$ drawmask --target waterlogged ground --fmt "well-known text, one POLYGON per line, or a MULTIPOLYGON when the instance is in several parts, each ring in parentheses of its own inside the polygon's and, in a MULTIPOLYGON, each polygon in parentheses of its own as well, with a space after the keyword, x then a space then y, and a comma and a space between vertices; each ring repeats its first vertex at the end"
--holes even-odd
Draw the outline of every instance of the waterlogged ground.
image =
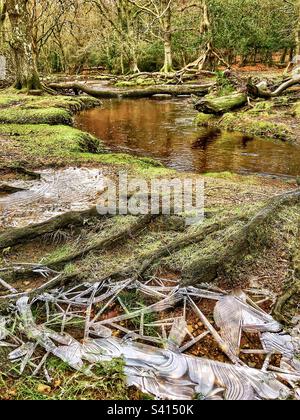
POLYGON ((123 151, 141 156, 150 156, 158 159, 169 167, 182 171, 188 171, 200 173, 229 171, 239 173, 253 173, 295 176, 299 175, 300 161, 300 148, 284 142, 246 136, 242 134, 197 127, 194 121, 197 114, 190 99, 179 98, 170 100, 147 99, 135 100, 109 100, 103 101, 103 107, 82 112, 76 118, 77 126, 101 138, 107 146, 119 151, 123 151))

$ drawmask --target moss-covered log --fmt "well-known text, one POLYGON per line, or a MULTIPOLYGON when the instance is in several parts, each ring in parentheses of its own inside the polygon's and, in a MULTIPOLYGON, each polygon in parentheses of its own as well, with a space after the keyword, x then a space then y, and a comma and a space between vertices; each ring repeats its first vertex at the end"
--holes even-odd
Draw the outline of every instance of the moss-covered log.
POLYGON ((205 97, 196 103, 195 108, 200 112, 207 114, 221 115, 243 106, 247 103, 247 95, 243 93, 235 93, 235 94, 219 97, 205 97))

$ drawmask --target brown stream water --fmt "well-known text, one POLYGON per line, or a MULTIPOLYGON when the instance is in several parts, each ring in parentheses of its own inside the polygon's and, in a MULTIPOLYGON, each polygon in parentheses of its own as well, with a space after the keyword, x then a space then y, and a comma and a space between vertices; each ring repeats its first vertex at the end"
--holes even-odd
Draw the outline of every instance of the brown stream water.
POLYGON ((104 141, 104 143, 112 149, 140 156, 149 156, 157 159, 169 167, 182 171, 188 171, 201 173, 230 171, 240 173, 258 173, 263 174, 296 176, 300 174, 300 148, 283 142, 246 136, 242 134, 197 127, 193 122, 197 113, 193 108, 190 100, 181 98, 164 100, 150 99, 128 100, 105 100, 102 107, 80 113, 76 118, 76 123, 78 127, 95 135, 104 141))

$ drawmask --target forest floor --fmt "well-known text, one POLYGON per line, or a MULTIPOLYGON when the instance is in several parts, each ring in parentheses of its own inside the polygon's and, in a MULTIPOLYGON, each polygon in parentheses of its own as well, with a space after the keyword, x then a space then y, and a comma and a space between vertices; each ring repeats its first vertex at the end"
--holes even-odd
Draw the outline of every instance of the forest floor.
MULTIPOLYGON (((203 280, 197 275, 190 279, 191 266, 204 256, 208 258, 248 220, 268 202, 271 198, 297 188, 296 180, 227 173, 212 173, 203 175, 178 173, 151 159, 109 152, 98 139, 72 127, 74 113, 95 106, 100 106, 100 102, 85 96, 76 97, 50 96, 37 97, 20 94, 8 90, 0 94, 0 200, 7 199, 10 206, 3 209, 0 217, 0 268, 10 267, 22 262, 37 263, 61 269, 64 276, 81 281, 94 281, 125 270, 186 235, 192 235, 199 229, 231 219, 236 221, 209 235, 201 242, 190 244, 158 260, 146 271, 145 276, 159 276, 199 285, 203 280), (160 217, 147 224, 136 233, 115 241, 111 247, 92 247, 96 243, 102 243, 125 229, 131 230, 136 218, 132 216, 117 216, 110 218, 92 217, 80 226, 69 225, 11 246, 1 246, 2 235, 33 223, 41 223, 51 215, 58 215, 78 208, 78 198, 73 196, 64 203, 64 193, 55 207, 53 202, 38 199, 36 203, 24 194, 16 207, 5 186, 15 186, 30 190, 39 180, 29 173, 58 173, 75 167, 84 170, 98 170, 102 177, 117 178, 120 170, 128 171, 130 177, 142 176, 149 181, 154 178, 158 179, 191 178, 205 180, 205 220, 201 226, 186 226, 182 217, 160 217), (75 258, 68 258, 88 249, 75 258)), ((266 290, 273 296, 282 294, 290 280, 293 251, 298 240, 299 206, 294 204, 289 206, 284 206, 274 213, 267 225, 261 226, 246 253, 233 261, 227 261, 217 274, 214 285, 230 291, 236 288, 266 290)), ((53 358, 49 359, 48 368, 53 377, 52 385, 46 384, 42 378, 19 377, 15 367, 7 365, 6 351, 0 349, 0 399, 128 399, 149 398, 135 389, 126 387, 121 360, 99 366, 99 380, 91 380, 87 388, 87 379, 53 358)), ((285 140, 299 141, 300 104, 293 105, 293 112, 283 104, 279 107, 261 102, 246 113, 254 122, 269 120, 271 112, 271 122, 281 133, 275 137, 285 140)), ((18 291, 29 292, 43 284, 43 277, 30 277, 15 279, 14 286, 18 291)), ((190 354, 224 360, 221 355, 215 355, 214 344, 207 339, 203 346, 194 346, 190 354)), ((300 294, 295 294, 285 308, 284 316, 289 319, 300 314, 298 305, 300 294)), ((222 127, 233 129, 231 118, 239 121, 237 129, 243 131, 241 124, 244 115, 238 113, 222 122, 222 127)), ((84 206, 89 207, 96 204, 97 197, 88 197, 84 206)), ((262 365, 259 358, 248 358, 252 367, 262 365)), ((272 310, 272 302, 265 304, 265 310, 272 310)), ((258 134, 270 135, 268 127, 258 134)))

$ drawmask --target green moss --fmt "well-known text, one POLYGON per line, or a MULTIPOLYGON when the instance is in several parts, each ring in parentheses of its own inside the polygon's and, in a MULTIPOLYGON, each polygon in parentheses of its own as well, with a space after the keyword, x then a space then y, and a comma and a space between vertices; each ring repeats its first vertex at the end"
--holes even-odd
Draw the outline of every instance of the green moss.
POLYGON ((19 150, 24 160, 29 160, 34 164, 39 164, 40 161, 46 160, 50 162, 54 161, 59 164, 59 157, 62 163, 69 164, 85 163, 87 162, 126 167, 126 169, 133 170, 146 176, 157 176, 170 174, 174 172, 173 170, 166 168, 158 161, 148 158, 141 158, 121 153, 108 153, 102 142, 90 134, 68 126, 59 125, 55 126, 43 125, 32 125, 5 124, 1 126, 1 133, 5 136, 9 137, 8 141, 13 141, 12 145, 15 150, 19 150))
POLYGON ((94 375, 88 377, 82 373, 74 372, 64 363, 57 359, 52 357, 47 360, 47 369, 53 380, 51 384, 45 383, 43 379, 29 376, 12 380, 0 373, 0 399, 27 400, 127 400, 131 399, 130 391, 126 383, 126 377, 124 373, 124 361, 121 359, 115 359, 110 362, 101 363, 94 366, 93 371, 94 375))
POLYGON ((249 116, 239 113, 235 114, 231 113, 226 113, 219 121, 218 126, 224 129, 243 132, 249 135, 268 137, 277 139, 285 141, 293 141, 293 134, 290 129, 286 124, 281 123, 277 123, 265 120, 250 119, 249 116))
POLYGON ((227 171, 228 172, 224 171, 226 172, 209 172, 202 175, 204 176, 214 178, 231 179, 233 179, 239 175, 237 175, 231 172, 227 171))
POLYGON ((50 107, 41 109, 31 109, 33 108, 25 109, 16 107, 12 109, 9 108, 0 110, 0 123, 11 124, 47 124, 54 125, 59 124, 72 125, 73 120, 71 114, 67 111, 63 109, 50 107))
POLYGON ((122 81, 118 82, 114 85, 117 87, 123 88, 124 87, 132 87, 136 85, 136 83, 131 81, 122 81))
POLYGON ((47 255, 44 259, 43 262, 47 264, 52 263, 56 261, 64 258, 71 254, 74 250, 69 246, 67 245, 63 245, 63 246, 56 248, 52 253, 47 255))
POLYGON ((62 108, 73 113, 79 112, 83 110, 89 109, 101 105, 101 101, 91 97, 87 96, 69 97, 71 96, 56 96, 58 97, 48 96, 41 97, 27 96, 25 104, 23 108, 26 109, 54 108, 62 108))
POLYGON ((141 77, 130 81, 120 81, 115 84, 116 87, 124 88, 125 87, 145 86, 148 86, 155 85, 155 81, 152 79, 146 79, 141 77))
POLYGON ((214 115, 210 114, 205 114, 200 112, 196 117, 195 119, 195 123, 200 126, 208 126, 210 122, 217 118, 214 115))
POLYGON ((30 125, 6 124, 1 126, 1 133, 8 136, 11 136, 15 142, 17 147, 21 147, 25 154, 24 158, 36 155, 40 157, 49 157, 53 156, 64 157, 72 157, 76 154, 91 152, 104 153, 105 149, 100 140, 97 139, 88 133, 86 133, 72 127, 59 125, 55 126, 43 125, 30 125))
POLYGON ((274 108, 274 103, 271 101, 261 101, 263 102, 259 102, 249 111, 247 112, 254 114, 262 113, 267 113, 272 110, 273 106, 274 108))
POLYGON ((18 104, 21 102, 20 98, 16 95, 0 95, 0 108, 3 108, 17 104, 18 104))
POLYGON ((294 109, 295 116, 300 118, 300 102, 297 102, 294 106, 293 111, 294 109))
POLYGON ((87 154, 83 154, 77 155, 77 159, 81 161, 90 161, 97 162, 102 164, 126 167, 127 170, 132 170, 136 173, 142 174, 146 177, 158 176, 169 175, 175 172, 173 170, 165 167, 160 164, 154 160, 146 158, 139 158, 131 155, 120 153, 107 153, 103 154, 99 154, 95 155, 87 154))

